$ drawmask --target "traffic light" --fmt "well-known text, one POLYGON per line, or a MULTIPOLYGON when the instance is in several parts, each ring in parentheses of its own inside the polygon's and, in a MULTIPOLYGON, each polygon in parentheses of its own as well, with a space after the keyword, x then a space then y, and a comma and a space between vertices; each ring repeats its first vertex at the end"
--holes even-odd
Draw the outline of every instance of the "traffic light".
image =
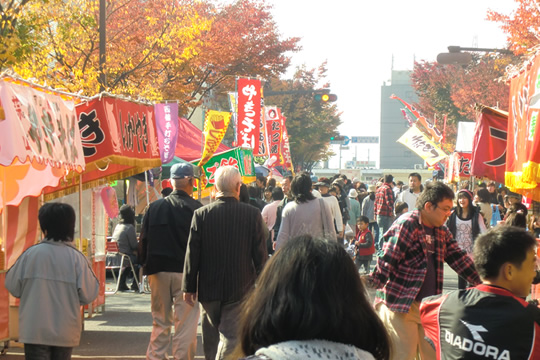
POLYGON ((341 135, 334 135, 336 136, 331 136, 330 141, 331 144, 342 144, 345 140, 345 136, 341 135))
POLYGON ((314 100, 321 103, 334 102, 337 100, 337 95, 333 94, 330 94, 325 93, 321 94, 315 94, 314 96, 314 100))

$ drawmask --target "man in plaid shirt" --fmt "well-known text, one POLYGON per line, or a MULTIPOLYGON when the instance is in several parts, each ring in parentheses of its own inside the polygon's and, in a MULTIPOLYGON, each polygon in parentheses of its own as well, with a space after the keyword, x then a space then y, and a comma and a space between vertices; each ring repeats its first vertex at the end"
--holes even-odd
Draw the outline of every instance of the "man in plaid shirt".
POLYGON ((377 250, 381 250, 383 246, 383 235, 391 226, 394 216, 393 208, 394 209, 395 196, 391 186, 393 179, 393 175, 386 174, 384 177, 384 183, 376 190, 374 205, 374 210, 379 228, 379 239, 375 239, 377 250))
POLYGON ((375 308, 388 330, 393 342, 392 360, 421 358, 422 359, 435 359, 434 348, 426 341, 419 314, 419 304, 424 297, 442 294, 444 261, 463 278, 475 285, 481 282, 472 260, 458 245, 447 228, 444 226, 453 206, 454 192, 443 183, 436 182, 427 186, 418 199, 418 209, 399 218, 384 236, 383 255, 378 259, 376 267, 372 274, 364 278, 368 286, 379 289, 376 294, 375 308))

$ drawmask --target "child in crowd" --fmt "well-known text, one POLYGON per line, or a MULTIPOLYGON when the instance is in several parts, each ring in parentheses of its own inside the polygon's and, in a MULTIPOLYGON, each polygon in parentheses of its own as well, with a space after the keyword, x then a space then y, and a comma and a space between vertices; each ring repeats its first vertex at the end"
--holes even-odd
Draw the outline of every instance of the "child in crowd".
POLYGON ((357 232, 354 241, 355 246, 356 250, 355 263, 359 271, 362 266, 364 267, 363 273, 369 273, 373 254, 375 253, 375 248, 374 243, 373 236, 371 232, 368 228, 369 224, 369 218, 365 216, 360 216, 357 221, 357 232))

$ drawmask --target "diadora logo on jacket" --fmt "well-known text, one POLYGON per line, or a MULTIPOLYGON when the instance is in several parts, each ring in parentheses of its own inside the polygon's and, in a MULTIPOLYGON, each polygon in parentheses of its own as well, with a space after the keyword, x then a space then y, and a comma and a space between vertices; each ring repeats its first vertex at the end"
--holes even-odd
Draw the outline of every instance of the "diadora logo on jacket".
POLYGON ((489 331, 481 325, 474 325, 461 320, 459 321, 467 328, 472 338, 457 335, 448 330, 444 329, 444 338, 445 342, 454 347, 456 347, 465 352, 470 352, 478 356, 481 356, 487 359, 502 360, 511 360, 510 351, 506 349, 501 349, 495 346, 486 344, 483 338, 489 331))

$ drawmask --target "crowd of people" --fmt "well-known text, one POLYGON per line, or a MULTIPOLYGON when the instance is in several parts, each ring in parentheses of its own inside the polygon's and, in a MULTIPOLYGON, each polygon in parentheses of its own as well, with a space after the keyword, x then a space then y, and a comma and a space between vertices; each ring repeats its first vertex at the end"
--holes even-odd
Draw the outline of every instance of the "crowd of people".
MULTIPOLYGON (((540 233, 540 219, 529 215, 519 196, 493 183, 456 189, 436 180, 422 184, 422 175, 412 172, 406 185, 387 174, 376 183, 368 185, 342 175, 318 178, 305 172, 283 178, 282 182, 260 176, 251 184, 243 184, 239 170, 230 166, 219 167, 215 175, 215 197, 207 206, 192 198, 195 178, 191 164, 176 164, 171 167, 172 191, 146 208, 138 240, 135 234, 133 209, 124 205, 120 210, 121 221, 113 231, 113 240, 119 242, 120 250, 142 266, 151 290, 152 329, 146 359, 167 360, 170 347, 174 359, 194 359, 199 318, 205 359, 300 359, 313 358, 340 359, 413 359, 540 358, 540 310, 525 301, 536 275, 536 241, 533 235, 540 233), (459 275, 459 290, 442 295, 445 262, 459 275), (365 288, 376 289, 373 305, 365 288), (510 328, 513 336, 503 336, 510 328)), ((26 251, 6 275, 6 288, 21 301, 21 315, 26 308, 63 307, 69 312, 97 297, 97 281, 85 258, 71 245, 75 220, 69 205, 51 204, 40 209, 40 222, 46 240, 26 251), (36 276, 37 272, 47 273, 60 264, 50 264, 54 256, 76 264, 71 276, 36 276), (34 297, 42 289, 50 299, 67 298, 54 304, 40 296, 39 306, 34 297), (55 218, 61 211, 69 220, 68 225, 55 218)), ((70 359, 72 347, 77 345, 81 333, 73 330, 80 320, 54 321, 55 330, 22 317, 21 332, 29 359, 38 359, 45 350, 59 355, 53 358, 70 359), (61 341, 56 334, 76 333, 61 341)), ((126 270, 121 281, 121 290, 128 290, 126 270)))

